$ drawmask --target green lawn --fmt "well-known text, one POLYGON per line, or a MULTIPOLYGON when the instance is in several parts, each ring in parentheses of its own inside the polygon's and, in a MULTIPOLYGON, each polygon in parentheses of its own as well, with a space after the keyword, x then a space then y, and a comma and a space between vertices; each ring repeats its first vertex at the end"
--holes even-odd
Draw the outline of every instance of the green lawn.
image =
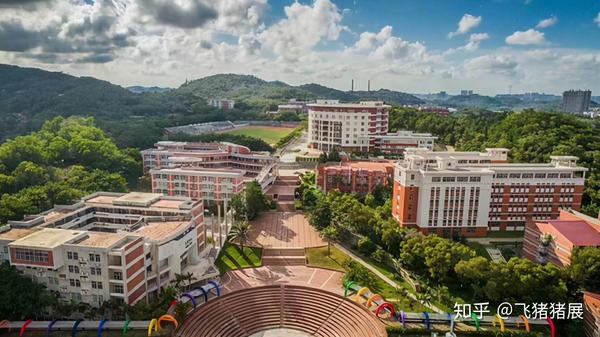
POLYGON ((306 254, 308 262, 308 265, 318 267, 336 270, 344 272, 343 264, 349 257, 341 251, 334 246, 331 246, 331 255, 327 256, 327 247, 309 248, 306 249, 306 254))
POLYGON ((251 126, 224 132, 229 134, 242 135, 249 136, 261 139, 268 143, 272 145, 276 143, 282 138, 294 130, 293 128, 276 127, 262 126, 251 126))
POLYGON ((244 247, 244 252, 242 253, 239 246, 228 243, 227 242, 214 263, 222 274, 226 273, 227 271, 246 268, 256 268, 262 266, 262 249, 253 247, 244 247))

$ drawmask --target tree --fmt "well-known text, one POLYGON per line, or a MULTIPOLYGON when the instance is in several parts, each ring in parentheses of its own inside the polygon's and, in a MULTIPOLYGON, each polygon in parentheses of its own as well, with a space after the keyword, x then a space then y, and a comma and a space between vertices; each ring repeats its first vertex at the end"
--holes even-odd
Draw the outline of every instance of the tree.
POLYGON ((232 241, 238 240, 240 244, 241 251, 244 252, 244 245, 248 240, 250 235, 251 227, 250 223, 244 220, 243 221, 239 221, 233 224, 229 234, 229 239, 232 241))
POLYGON ((332 222, 332 214, 329 202, 325 198, 321 197, 323 198, 318 199, 315 205, 310 211, 308 215, 308 220, 311 225, 320 230, 329 226, 332 222))
POLYGON ((197 280, 193 273, 189 272, 182 274, 175 273, 175 278, 171 282, 174 286, 176 288, 181 292, 185 292, 189 291, 190 287, 193 282, 197 280))
POLYGON ((596 292, 600 292, 600 248, 592 247, 579 248, 579 247, 574 249, 571 260, 571 263, 568 269, 570 276, 580 288, 589 291, 596 292))
POLYGON ((270 209, 270 204, 263 193, 262 188, 256 181, 246 183, 244 192, 233 197, 231 202, 231 206, 234 211, 234 218, 237 220, 253 220, 263 211, 270 209))
POLYGON ((331 253, 331 241, 336 239, 338 235, 338 232, 336 227, 330 225, 324 228, 320 231, 320 235, 325 239, 327 240, 328 244, 328 257, 331 253))

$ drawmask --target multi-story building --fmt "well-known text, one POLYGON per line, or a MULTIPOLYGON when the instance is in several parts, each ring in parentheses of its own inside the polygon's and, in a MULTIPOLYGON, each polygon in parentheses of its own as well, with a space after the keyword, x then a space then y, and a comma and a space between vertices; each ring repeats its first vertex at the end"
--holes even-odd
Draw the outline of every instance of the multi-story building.
POLYGON ((153 297, 178 274, 192 272, 198 280, 214 277, 216 273, 211 261, 201 256, 207 255, 202 202, 180 197, 166 197, 159 194, 145 193, 130 193, 124 194, 99 192, 88 196, 73 205, 59 206, 40 214, 26 217, 23 221, 12 221, 0 229, 0 249, 2 259, 17 267, 22 273, 45 285, 48 289, 58 292, 64 299, 84 302, 96 307, 106 300, 117 300, 132 304, 148 297, 153 297))
POLYGON ((558 218, 545 221, 534 222, 527 224, 525 232, 523 248, 523 256, 535 262, 545 263, 549 262, 561 267, 570 265, 573 250, 578 247, 600 247, 600 220, 583 214, 573 210, 561 210, 558 218))
POLYGON ((563 101, 562 106, 563 112, 574 114, 582 114, 585 112, 589 111, 591 99, 591 90, 571 90, 563 92, 563 101))
POLYGON ((318 165, 317 170, 316 181, 319 188, 325 192, 336 190, 347 193, 353 193, 366 194, 372 192, 377 185, 388 186, 393 175, 394 169, 394 164, 388 161, 382 162, 371 162, 361 161, 359 162, 342 162, 338 165, 318 165))
POLYGON ((308 104, 309 111, 308 136, 309 146, 328 152, 342 149, 352 151, 366 152, 373 151, 376 145, 375 136, 387 134, 388 128, 388 116, 391 106, 386 105, 382 102, 361 102, 357 104, 343 104, 336 100, 319 100, 314 104, 308 104))
POLYGON ((393 216, 402 227, 414 227, 426 233, 435 233, 446 236, 458 232, 466 236, 483 236, 489 231, 524 230, 527 222, 556 218, 562 208, 579 210, 584 187, 585 173, 587 169, 576 165, 577 158, 570 156, 552 156, 549 164, 515 164, 507 163, 508 149, 499 149, 486 149, 486 153, 470 152, 435 152, 424 149, 407 149, 404 159, 396 164, 394 179, 393 216))
POLYGON ((220 143, 196 143, 163 141, 156 143, 155 148, 142 151, 144 170, 151 175, 153 192, 173 196, 184 196, 196 199, 202 199, 209 203, 216 201, 229 200, 234 195, 242 190, 245 182, 256 180, 265 189, 273 183, 277 170, 276 160, 267 152, 255 152, 244 146, 224 142, 220 143))
POLYGON ((587 292, 583 292, 583 298, 584 310, 583 314, 584 324, 584 331, 586 337, 595 337, 600 336, 600 294, 596 293, 587 292))
POLYGON ((208 101, 208 105, 224 110, 226 110, 233 109, 235 105, 235 101, 234 100, 226 99, 209 99, 208 101))
POLYGON ((380 153, 387 154, 403 154, 406 148, 425 148, 433 151, 434 143, 438 137, 433 136, 429 133, 415 133, 411 131, 399 131, 395 133, 388 133, 385 135, 381 135, 377 136, 376 141, 377 148, 380 153))

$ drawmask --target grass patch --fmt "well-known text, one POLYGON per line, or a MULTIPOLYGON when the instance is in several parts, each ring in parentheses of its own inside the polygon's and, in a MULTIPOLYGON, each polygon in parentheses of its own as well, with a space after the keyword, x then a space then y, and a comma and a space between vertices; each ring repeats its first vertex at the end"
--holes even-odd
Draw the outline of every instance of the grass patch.
POLYGON ((228 241, 218 255, 215 264, 219 270, 221 275, 232 270, 248 268, 256 268, 262 266, 262 248, 250 247, 245 246, 243 253, 238 245, 230 244, 228 241))
POLYGON ((291 128, 277 127, 251 126, 224 132, 227 134, 239 135, 243 135, 261 139, 271 145, 275 144, 282 138, 291 133, 294 129, 291 128))
POLYGON ((474 250, 475 250, 476 254, 479 256, 485 257, 486 259, 491 260, 491 258, 487 252, 485 246, 477 242, 475 242, 467 241, 466 244, 468 246, 474 250))
POLYGON ((524 236, 524 231, 490 231, 486 234, 488 238, 523 238, 524 236))
POLYGON ((331 254, 327 256, 327 247, 307 248, 306 250, 306 254, 308 262, 308 265, 323 268, 336 270, 344 272, 343 264, 346 260, 350 259, 350 257, 332 245, 331 248, 331 254))

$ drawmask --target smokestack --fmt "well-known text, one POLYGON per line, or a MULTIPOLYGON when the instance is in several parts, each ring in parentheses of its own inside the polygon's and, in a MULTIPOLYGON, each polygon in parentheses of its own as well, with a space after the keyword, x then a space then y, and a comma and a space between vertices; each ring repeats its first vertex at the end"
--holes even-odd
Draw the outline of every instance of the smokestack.
POLYGON ((368 80, 368 92, 370 92, 370 80, 368 80))
POLYGON ((354 81, 352 78, 351 83, 351 92, 355 91, 354 90, 354 81))

